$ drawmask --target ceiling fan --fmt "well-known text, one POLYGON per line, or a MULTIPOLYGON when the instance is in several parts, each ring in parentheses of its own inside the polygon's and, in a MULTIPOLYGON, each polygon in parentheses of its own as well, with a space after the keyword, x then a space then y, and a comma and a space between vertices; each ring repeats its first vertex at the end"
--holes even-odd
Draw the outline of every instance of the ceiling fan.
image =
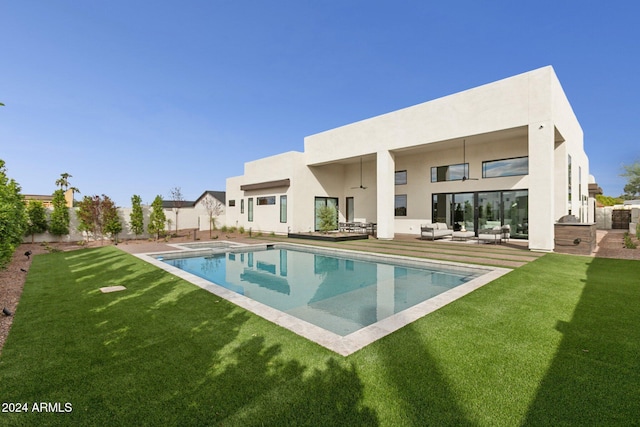
POLYGON ((466 160, 466 140, 463 140, 463 175, 462 180, 463 182, 469 180, 478 180, 478 178, 471 178, 466 176, 466 173, 468 169, 466 165, 467 165, 466 160))
POLYGON ((362 156, 360 159, 360 185, 357 187, 351 187, 351 189, 367 189, 367 187, 365 186, 363 186, 362 179, 362 156))

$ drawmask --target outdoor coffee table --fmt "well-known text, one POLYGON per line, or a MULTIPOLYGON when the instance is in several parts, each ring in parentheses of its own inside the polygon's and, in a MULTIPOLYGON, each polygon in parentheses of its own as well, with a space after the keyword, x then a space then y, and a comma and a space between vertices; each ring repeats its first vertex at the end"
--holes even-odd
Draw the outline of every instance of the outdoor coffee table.
POLYGON ((474 237, 475 233, 471 231, 454 231, 452 236, 452 240, 467 240, 474 237))

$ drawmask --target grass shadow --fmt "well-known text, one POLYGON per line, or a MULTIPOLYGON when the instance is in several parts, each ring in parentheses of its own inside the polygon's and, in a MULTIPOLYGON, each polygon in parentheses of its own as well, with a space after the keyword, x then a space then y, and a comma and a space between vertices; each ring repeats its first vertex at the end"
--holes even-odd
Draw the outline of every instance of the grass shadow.
POLYGON ((468 426, 475 425, 468 417, 464 408, 457 404, 459 397, 451 390, 446 375, 442 372, 436 359, 430 352, 421 333, 415 330, 412 324, 402 328, 402 333, 387 338, 378 344, 376 352, 381 356, 381 366, 384 372, 383 377, 394 391, 394 396, 390 403, 398 407, 392 411, 397 413, 398 418, 404 420, 404 425, 417 426, 435 425, 442 426, 468 426), (402 347, 402 351, 397 350, 402 347))
POLYGON ((595 258, 584 258, 588 263, 583 292, 569 322, 557 322, 557 330, 563 334, 556 354, 540 385, 537 395, 530 407, 523 425, 636 425, 640 411, 640 309, 640 261, 618 260, 595 258))

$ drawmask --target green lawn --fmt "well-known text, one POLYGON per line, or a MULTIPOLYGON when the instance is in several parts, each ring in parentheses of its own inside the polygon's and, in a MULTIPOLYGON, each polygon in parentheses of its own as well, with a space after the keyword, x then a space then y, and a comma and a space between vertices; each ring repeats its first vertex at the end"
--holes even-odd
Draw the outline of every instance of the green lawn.
POLYGON ((112 247, 35 256, 11 331, 0 359, 0 392, 3 403, 28 403, 29 413, 0 413, 0 425, 226 425, 394 426, 455 425, 637 425, 640 403, 640 262, 548 254, 346 358, 342 357, 112 247), (41 402, 71 404, 71 412, 33 413, 32 406, 41 402), (102 295, 98 287, 123 284, 128 291, 102 295))

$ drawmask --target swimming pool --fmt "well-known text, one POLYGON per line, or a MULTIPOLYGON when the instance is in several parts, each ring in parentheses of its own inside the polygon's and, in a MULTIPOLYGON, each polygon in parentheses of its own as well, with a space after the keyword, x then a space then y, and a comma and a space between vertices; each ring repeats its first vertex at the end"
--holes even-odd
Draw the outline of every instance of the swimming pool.
POLYGON ((507 270, 419 260, 404 257, 371 255, 359 252, 334 250, 288 244, 276 244, 267 246, 222 248, 205 251, 182 251, 152 257, 163 264, 164 269, 187 279, 210 291, 342 354, 348 354, 374 340, 391 332, 458 297, 493 279, 498 270, 507 270))

